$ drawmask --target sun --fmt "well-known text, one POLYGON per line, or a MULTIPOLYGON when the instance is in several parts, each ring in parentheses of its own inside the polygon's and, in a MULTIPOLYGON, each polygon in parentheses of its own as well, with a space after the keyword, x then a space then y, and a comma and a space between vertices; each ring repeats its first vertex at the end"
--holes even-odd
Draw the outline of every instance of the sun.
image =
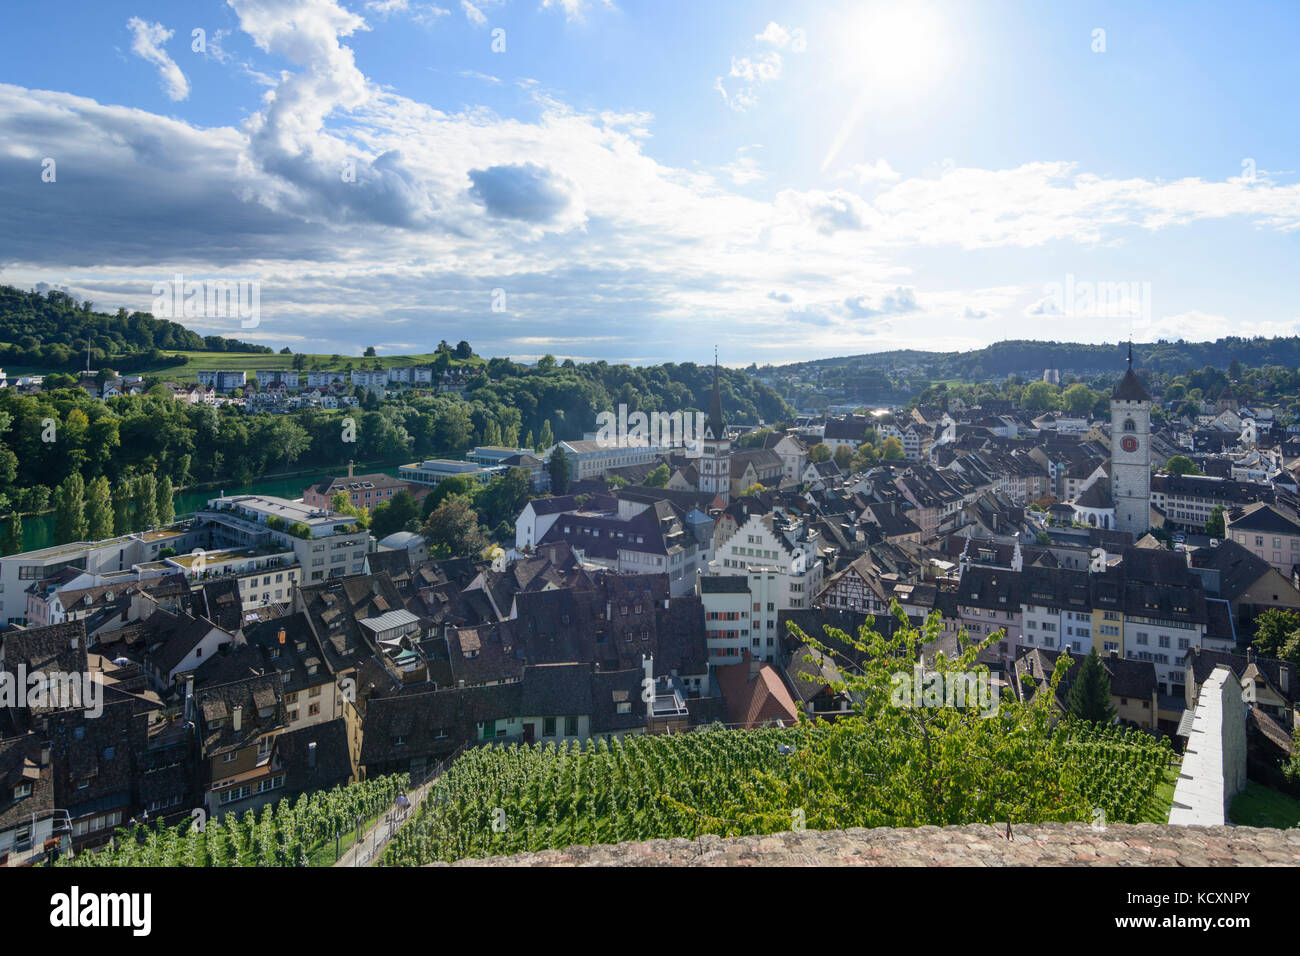
POLYGON ((854 10, 837 31, 831 68, 855 90, 851 103, 823 162, 823 171, 829 167, 867 112, 892 110, 913 102, 941 77, 952 53, 945 19, 935 7, 925 2, 874 2, 854 10))
POLYGON ((877 94, 910 92, 934 79, 942 71, 947 45, 944 19, 933 5, 922 2, 876 2, 867 5, 851 14, 841 34, 840 62, 846 74, 861 81, 877 94))

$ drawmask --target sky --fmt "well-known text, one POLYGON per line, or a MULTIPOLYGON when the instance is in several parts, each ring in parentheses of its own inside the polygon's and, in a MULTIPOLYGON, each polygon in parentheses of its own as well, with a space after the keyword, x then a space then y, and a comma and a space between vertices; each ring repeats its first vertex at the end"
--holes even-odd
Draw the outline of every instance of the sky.
POLYGON ((719 2, 712 0, 59 0, 6 5, 0 41, 0 283, 63 288, 101 309, 154 309, 164 283, 256 282, 257 316, 212 307, 177 319, 197 331, 306 352, 404 354, 467 339, 480 354, 640 363, 710 361, 715 345, 725 365, 771 364, 897 348, 971 349, 1010 337, 1095 342, 1300 333, 1300 4, 1165 3, 719 2))

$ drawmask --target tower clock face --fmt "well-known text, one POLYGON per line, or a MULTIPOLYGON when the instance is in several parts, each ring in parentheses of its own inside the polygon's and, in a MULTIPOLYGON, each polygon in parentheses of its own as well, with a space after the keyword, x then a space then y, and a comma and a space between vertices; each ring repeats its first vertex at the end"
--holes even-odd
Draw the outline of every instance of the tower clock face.
POLYGON ((1121 446, 1125 452, 1135 452, 1138 447, 1138 441, 1135 437, 1129 436, 1122 439, 1121 446))

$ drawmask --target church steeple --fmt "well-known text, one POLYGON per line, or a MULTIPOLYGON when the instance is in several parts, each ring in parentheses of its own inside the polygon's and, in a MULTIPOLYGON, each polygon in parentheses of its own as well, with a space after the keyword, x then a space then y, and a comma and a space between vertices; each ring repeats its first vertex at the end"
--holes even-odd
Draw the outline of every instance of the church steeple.
POLYGON ((719 386, 719 378, 717 357, 715 349, 715 362, 713 372, 713 382, 711 403, 709 415, 705 427, 705 437, 714 440, 720 440, 725 432, 725 425, 722 416, 719 386))
POLYGON ((700 459, 697 464, 698 470, 698 491, 718 496, 724 505, 729 501, 731 486, 730 463, 730 445, 725 436, 725 424, 722 417, 719 383, 719 369, 715 350, 715 360, 713 374, 713 388, 709 415, 704 424, 700 459))

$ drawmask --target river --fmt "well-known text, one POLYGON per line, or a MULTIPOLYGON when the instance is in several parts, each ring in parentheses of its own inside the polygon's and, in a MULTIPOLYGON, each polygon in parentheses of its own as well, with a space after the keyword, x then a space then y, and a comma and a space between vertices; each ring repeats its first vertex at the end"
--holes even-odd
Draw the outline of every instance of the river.
MULTIPOLYGON (((333 468, 307 472, 298 475, 267 477, 245 485, 183 490, 174 495, 175 514, 178 518, 194 513, 209 500, 222 494, 231 495, 254 494, 286 498, 292 500, 300 498, 308 485, 328 477, 346 474, 346 464, 341 468, 333 468)), ((55 544, 53 532, 54 522, 53 511, 37 516, 31 515, 23 517, 24 542, 24 551, 38 550, 55 544)), ((384 464, 357 465, 357 473, 383 473, 398 477, 398 465, 408 462, 408 458, 384 464)))

